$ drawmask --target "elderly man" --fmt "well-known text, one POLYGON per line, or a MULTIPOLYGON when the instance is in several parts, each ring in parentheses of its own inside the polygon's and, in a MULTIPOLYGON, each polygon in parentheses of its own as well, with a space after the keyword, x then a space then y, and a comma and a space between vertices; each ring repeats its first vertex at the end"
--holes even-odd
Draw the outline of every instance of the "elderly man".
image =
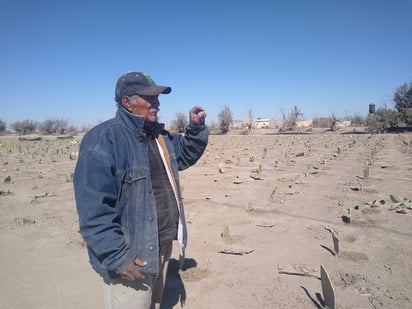
POLYGON ((173 240, 178 239, 180 246, 180 254, 183 258, 186 242, 186 226, 178 173, 196 163, 203 153, 207 145, 209 133, 205 123, 206 112, 202 107, 196 106, 189 111, 190 120, 184 135, 169 133, 164 129, 164 125, 158 122, 159 101, 158 95, 171 93, 171 87, 157 85, 146 73, 130 72, 118 78, 115 94, 118 109, 115 118, 106 121, 91 129, 83 138, 74 175, 74 190, 79 218, 80 232, 86 241, 91 265, 103 278, 105 283, 105 308, 158 308, 162 297, 168 262, 171 255, 173 240))

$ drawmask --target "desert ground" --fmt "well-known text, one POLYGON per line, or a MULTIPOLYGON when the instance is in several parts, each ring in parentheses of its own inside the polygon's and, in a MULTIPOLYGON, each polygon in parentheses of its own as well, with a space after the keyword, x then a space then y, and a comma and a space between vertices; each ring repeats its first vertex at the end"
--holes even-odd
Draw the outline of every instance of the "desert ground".
MULTIPOLYGON (((331 132, 321 130, 298 134, 283 134, 261 129, 246 135, 212 135, 206 151, 196 165, 180 174, 189 232, 189 241, 184 269, 178 270, 176 246, 170 264, 162 308, 206 309, 211 308, 325 308, 325 295, 320 278, 320 266, 326 270, 334 291, 336 308, 348 309, 363 308, 412 308, 412 213, 410 201, 412 197, 412 134, 367 134, 362 129, 331 132)), ((103 290, 101 280, 89 265, 85 245, 78 231, 78 222, 72 186, 72 178, 81 136, 28 138, 0 135, 0 248, 0 281, 0 308, 85 308, 103 308, 103 290)))

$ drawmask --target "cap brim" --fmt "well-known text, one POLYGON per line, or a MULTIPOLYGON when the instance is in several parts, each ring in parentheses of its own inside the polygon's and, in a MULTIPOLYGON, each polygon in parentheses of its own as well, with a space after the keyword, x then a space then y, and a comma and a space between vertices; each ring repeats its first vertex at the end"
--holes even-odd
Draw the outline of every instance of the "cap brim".
POLYGON ((139 92, 138 94, 145 95, 154 95, 165 94, 169 94, 171 91, 171 87, 166 86, 152 85, 151 86, 139 92))

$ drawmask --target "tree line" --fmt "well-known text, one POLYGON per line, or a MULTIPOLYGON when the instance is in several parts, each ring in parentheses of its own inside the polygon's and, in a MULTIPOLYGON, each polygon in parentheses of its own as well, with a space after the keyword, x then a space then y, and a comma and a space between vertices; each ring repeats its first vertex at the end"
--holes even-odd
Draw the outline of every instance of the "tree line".
MULTIPOLYGON (((15 132, 22 135, 38 132, 45 135, 56 134, 66 134, 70 133, 77 132, 77 129, 73 126, 69 125, 68 121, 64 119, 48 119, 43 122, 38 122, 27 119, 22 121, 17 121, 10 124, 10 128, 15 132)), ((0 119, 0 132, 7 132, 7 125, 4 121, 0 119)))
MULTIPOLYGON (((365 118, 358 116, 351 117, 350 122, 355 126, 368 126, 372 131, 381 132, 385 132, 391 129, 404 126, 408 127, 412 127, 412 82, 405 83, 397 88, 393 96, 394 109, 386 107, 380 107, 375 111, 370 111, 369 115, 365 118)), ((77 133, 77 129, 73 126, 69 125, 68 121, 63 119, 48 119, 43 122, 36 122, 28 119, 10 124, 10 128, 19 134, 28 134, 36 132, 47 135, 52 134, 68 134, 77 133)), ((218 131, 223 134, 228 133, 233 123, 233 113, 228 105, 224 105, 218 114, 218 123, 209 125, 213 131, 218 131)), ((175 119, 171 121, 169 129, 174 132, 183 133, 188 123, 188 119, 184 113, 177 113, 175 119)), ((302 114, 297 106, 295 106, 287 116, 282 110, 284 125, 289 129, 293 129, 302 114)), ((335 115, 325 118, 315 119, 313 125, 319 127, 326 122, 332 131, 337 120, 335 115)), ((250 110, 245 124, 245 128, 250 130, 252 126, 252 111, 250 110)), ((7 132, 7 125, 4 121, 0 119, 0 133, 7 132)), ((83 127, 82 132, 88 129, 83 127)))

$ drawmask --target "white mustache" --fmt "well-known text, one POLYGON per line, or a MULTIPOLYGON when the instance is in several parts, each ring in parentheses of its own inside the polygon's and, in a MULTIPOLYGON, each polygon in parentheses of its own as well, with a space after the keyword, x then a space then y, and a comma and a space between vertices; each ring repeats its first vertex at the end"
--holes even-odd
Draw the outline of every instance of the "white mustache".
POLYGON ((149 113, 154 113, 159 111, 161 109, 157 108, 151 108, 149 111, 149 113))

